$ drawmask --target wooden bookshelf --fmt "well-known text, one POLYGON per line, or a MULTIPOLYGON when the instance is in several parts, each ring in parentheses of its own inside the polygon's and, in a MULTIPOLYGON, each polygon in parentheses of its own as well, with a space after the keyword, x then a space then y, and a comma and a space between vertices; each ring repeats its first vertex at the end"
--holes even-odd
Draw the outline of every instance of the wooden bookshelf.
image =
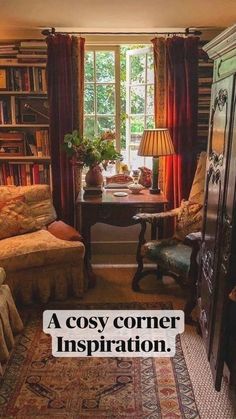
POLYGON ((51 159, 50 156, 45 156, 41 157, 37 156, 11 156, 13 157, 5 156, 0 154, 0 162, 7 162, 30 163, 30 162, 35 163, 40 163, 49 164, 51 163, 51 159))
POLYGON ((0 124, 0 129, 5 128, 9 128, 7 129, 12 128, 49 128, 49 124, 0 124))
POLYGON ((14 41, 16 42, 0 43, 0 144, 2 151, 0 149, 0 186, 5 184, 26 185, 37 183, 47 183, 51 184, 51 160, 49 155, 50 151, 49 136, 49 125, 46 83, 46 43, 34 41, 14 41), (17 135, 24 138, 26 155, 16 154, 13 146, 11 146, 11 135, 17 135))

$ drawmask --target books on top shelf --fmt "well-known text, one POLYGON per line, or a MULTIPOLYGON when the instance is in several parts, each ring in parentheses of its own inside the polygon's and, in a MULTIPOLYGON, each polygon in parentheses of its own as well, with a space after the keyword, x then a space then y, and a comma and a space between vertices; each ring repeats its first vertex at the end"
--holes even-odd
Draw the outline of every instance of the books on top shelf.
POLYGON ((0 65, 14 64, 21 63, 45 63, 47 56, 47 47, 45 41, 22 41, 15 44, 0 44, 0 65), (11 59, 15 61, 8 61, 4 62, 4 59, 11 59))
POLYGON ((16 57, 18 50, 18 48, 16 44, 1 44, 0 47, 0 57, 4 58, 5 57, 9 58, 10 57, 16 57))

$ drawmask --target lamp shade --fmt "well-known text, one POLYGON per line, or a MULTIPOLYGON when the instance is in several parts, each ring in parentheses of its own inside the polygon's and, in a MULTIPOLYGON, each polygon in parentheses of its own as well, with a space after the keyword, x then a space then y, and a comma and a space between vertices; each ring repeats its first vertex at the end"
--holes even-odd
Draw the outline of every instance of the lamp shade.
POLYGON ((174 148, 168 128, 157 128, 155 129, 150 129, 144 130, 142 138, 139 146, 138 155, 141 156, 150 156, 154 157, 171 155, 175 154, 174 148))

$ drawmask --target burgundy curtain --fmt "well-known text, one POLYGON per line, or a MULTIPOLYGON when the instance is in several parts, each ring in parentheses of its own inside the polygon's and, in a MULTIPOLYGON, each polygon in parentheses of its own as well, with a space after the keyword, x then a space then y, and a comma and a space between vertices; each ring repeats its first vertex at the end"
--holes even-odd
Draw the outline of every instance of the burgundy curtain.
POLYGON ((182 198, 188 198, 193 179, 195 168, 195 149, 197 130, 197 109, 198 87, 198 38, 194 37, 185 38, 175 36, 167 39, 161 38, 156 38, 152 40, 154 48, 155 96, 155 119, 157 127, 161 127, 165 126, 169 128, 175 149, 176 155, 164 158, 162 166, 163 174, 163 189, 171 208, 179 206, 182 198))
POLYGON ((79 117, 78 112, 83 109, 83 80, 78 80, 78 74, 83 78, 84 53, 84 39, 72 37, 68 35, 55 34, 47 38, 48 55, 47 68, 47 75, 49 106, 50 122, 51 161, 52 171, 53 200, 59 218, 72 225, 74 224, 74 205, 73 198, 74 196, 72 166, 64 150, 64 135, 74 129, 80 129, 78 125, 81 118, 79 117), (75 58, 79 56, 79 63, 75 58), (78 55, 78 47, 80 50, 78 55))

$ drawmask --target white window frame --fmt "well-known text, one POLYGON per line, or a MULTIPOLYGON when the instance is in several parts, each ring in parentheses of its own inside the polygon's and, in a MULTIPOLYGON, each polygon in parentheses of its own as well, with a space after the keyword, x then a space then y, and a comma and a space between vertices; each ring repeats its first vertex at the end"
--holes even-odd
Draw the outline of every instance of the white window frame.
MULTIPOLYGON (((85 47, 85 51, 94 51, 94 72, 96 65, 96 56, 95 51, 113 51, 115 58, 115 79, 114 83, 112 82, 103 82, 105 83, 99 82, 97 84, 94 73, 94 82, 85 82, 85 87, 87 83, 88 84, 93 84, 95 88, 94 91, 94 101, 95 109, 94 107, 95 124, 99 116, 104 117, 108 117, 112 116, 103 114, 101 115, 97 114, 96 103, 96 86, 104 84, 105 85, 111 84, 115 86, 115 123, 116 143, 116 147, 119 152, 121 147, 120 138, 120 46, 118 45, 111 46, 111 45, 107 46, 103 45, 99 46, 100 45, 89 45, 85 47)), ((84 121, 86 116, 88 117, 93 115, 88 114, 84 114, 84 121)))
MULTIPOLYGON (((130 159, 131 151, 131 147, 137 148, 138 153, 138 148, 137 144, 132 144, 131 139, 131 118, 134 116, 144 116, 144 130, 146 127, 147 116, 148 117, 152 116, 151 114, 147 114, 147 90, 148 86, 155 83, 147 83, 147 71, 148 67, 147 62, 147 54, 153 52, 153 46, 148 46, 150 47, 145 47, 126 51, 126 112, 126 149, 128 156, 128 164, 131 165, 131 157, 130 159), (130 79, 131 71, 131 57, 136 55, 143 55, 146 54, 145 61, 145 83, 131 83, 131 77, 130 79), (144 109, 144 113, 140 114, 131 114, 131 88, 137 86, 145 86, 144 109)), ((143 158, 144 164, 146 166, 146 158, 143 158)), ((154 119, 154 112, 153 110, 153 117, 154 119)))

